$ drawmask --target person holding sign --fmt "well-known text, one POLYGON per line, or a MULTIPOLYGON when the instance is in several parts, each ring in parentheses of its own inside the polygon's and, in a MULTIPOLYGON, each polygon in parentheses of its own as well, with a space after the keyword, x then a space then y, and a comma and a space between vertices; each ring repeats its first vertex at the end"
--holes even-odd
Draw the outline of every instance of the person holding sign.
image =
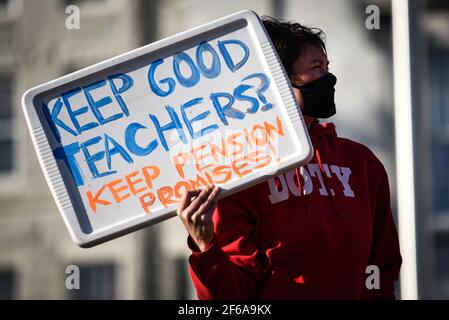
POLYGON ((188 244, 192 252, 189 261, 191 275, 199 299, 394 299, 394 283, 398 277, 402 261, 396 229, 391 210, 388 178, 383 165, 367 147, 351 140, 338 137, 333 123, 321 123, 317 120, 335 115, 334 92, 336 77, 329 72, 327 55, 322 31, 305 27, 297 23, 283 23, 271 18, 264 18, 263 23, 280 57, 293 86, 296 99, 303 113, 315 151, 313 159, 306 165, 218 201, 219 188, 212 186, 206 189, 186 192, 179 204, 178 214, 189 234, 188 244))

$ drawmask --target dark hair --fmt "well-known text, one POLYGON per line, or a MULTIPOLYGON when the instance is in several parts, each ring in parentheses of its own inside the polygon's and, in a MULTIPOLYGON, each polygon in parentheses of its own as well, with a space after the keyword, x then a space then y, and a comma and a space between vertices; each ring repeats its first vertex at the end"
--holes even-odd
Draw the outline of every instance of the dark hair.
POLYGON ((322 48, 326 54, 326 48, 324 40, 325 36, 324 32, 320 29, 306 27, 298 23, 290 22, 281 22, 269 16, 263 16, 262 21, 275 47, 288 75, 291 75, 292 67, 298 56, 304 53, 307 44, 316 46, 322 48))

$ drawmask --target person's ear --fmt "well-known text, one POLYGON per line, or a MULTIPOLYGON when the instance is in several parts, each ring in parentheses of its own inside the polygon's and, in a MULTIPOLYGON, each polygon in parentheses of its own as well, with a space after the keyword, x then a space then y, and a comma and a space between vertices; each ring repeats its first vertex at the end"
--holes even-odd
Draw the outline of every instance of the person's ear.
POLYGON ((294 75, 290 74, 288 74, 289 81, 290 80, 293 84, 293 82, 295 79, 294 75))
MULTIPOLYGON (((297 103, 300 107, 301 110, 303 110, 303 97, 302 99, 301 91, 297 88, 293 86, 292 87, 293 91, 295 98, 295 99, 297 103)), ((292 84, 296 82, 296 78, 294 75, 290 74, 288 76, 290 81, 292 84)))

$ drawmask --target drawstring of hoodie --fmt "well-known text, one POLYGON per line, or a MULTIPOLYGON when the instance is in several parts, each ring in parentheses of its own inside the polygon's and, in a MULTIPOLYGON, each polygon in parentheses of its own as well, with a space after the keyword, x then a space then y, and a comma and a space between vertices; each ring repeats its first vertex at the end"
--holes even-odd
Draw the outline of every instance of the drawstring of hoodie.
POLYGON ((295 169, 295 174, 298 186, 298 188, 300 196, 300 201, 301 203, 305 208, 308 214, 312 213, 311 209, 303 192, 303 185, 302 187, 300 176, 301 176, 300 169, 299 167, 295 169))
POLYGON ((315 153, 318 163, 323 179, 322 178, 323 185, 328 195, 328 199, 329 199, 332 210, 335 215, 339 216, 338 209, 337 211, 336 206, 333 197, 334 197, 329 190, 333 190, 335 194, 335 190, 334 186, 332 177, 329 180, 333 188, 329 189, 325 182, 327 175, 324 169, 320 153, 318 149, 318 147, 315 151, 315 153))

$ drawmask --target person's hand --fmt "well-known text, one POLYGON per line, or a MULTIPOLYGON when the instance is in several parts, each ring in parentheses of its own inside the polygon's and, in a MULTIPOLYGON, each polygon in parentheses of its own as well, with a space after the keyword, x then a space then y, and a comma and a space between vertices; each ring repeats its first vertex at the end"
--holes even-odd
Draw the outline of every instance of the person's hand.
POLYGON ((220 187, 210 186, 203 190, 194 190, 185 192, 178 206, 177 214, 180 218, 191 237, 201 251, 204 251, 213 240, 214 228, 212 217, 213 212, 216 206, 216 200, 220 191, 220 187))

